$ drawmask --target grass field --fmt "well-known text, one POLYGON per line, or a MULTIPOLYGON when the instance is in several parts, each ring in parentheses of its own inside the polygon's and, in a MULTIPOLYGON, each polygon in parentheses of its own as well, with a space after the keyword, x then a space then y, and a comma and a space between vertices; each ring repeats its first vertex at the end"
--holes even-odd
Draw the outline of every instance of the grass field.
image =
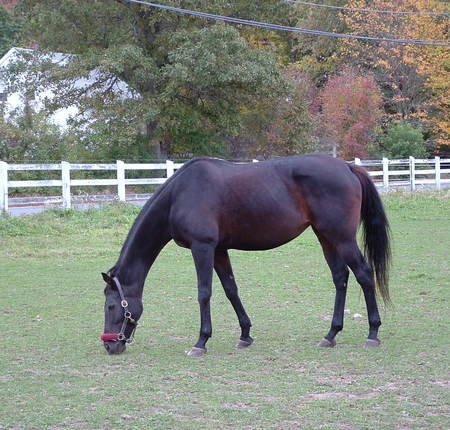
POLYGON ((212 305, 214 332, 205 358, 194 358, 184 355, 197 340, 199 321, 194 268, 189 252, 170 243, 163 251, 146 280, 144 311, 134 342, 122 356, 108 356, 99 339, 103 326, 103 283, 99 274, 114 265, 126 234, 139 209, 131 206, 115 205, 85 212, 50 210, 38 215, 18 218, 0 217, 0 332, 3 338, 0 354, 0 429, 379 429, 450 429, 450 353, 448 335, 450 331, 450 192, 416 193, 415 197, 397 192, 383 197, 392 228, 394 264, 391 276, 392 307, 382 310, 381 347, 373 349, 363 349, 368 329, 364 300, 354 279, 350 283, 346 324, 333 350, 315 347, 329 329, 334 293, 330 275, 315 237, 310 230, 283 248, 261 253, 230 252, 242 299, 253 322, 254 345, 244 350, 233 349, 239 335, 237 320, 216 280, 212 305), (357 312, 363 318, 352 319, 357 312))

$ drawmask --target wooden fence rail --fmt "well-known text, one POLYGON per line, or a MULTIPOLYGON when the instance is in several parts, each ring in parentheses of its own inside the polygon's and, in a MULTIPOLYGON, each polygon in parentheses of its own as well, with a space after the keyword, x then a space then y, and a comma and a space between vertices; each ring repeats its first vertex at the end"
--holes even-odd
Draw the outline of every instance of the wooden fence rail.
MULTIPOLYGON (((9 164, 0 160, 0 212, 8 210, 8 203, 9 189, 13 188, 46 187, 60 187, 62 191, 62 206, 70 209, 73 198, 71 194, 71 187, 93 186, 112 186, 117 187, 117 198, 121 201, 126 201, 126 185, 154 185, 161 184, 183 165, 182 163, 175 163, 169 160, 164 163, 141 164, 137 163, 129 164, 119 160, 114 164, 72 164, 63 161, 59 164, 9 164), (60 171, 60 179, 54 180, 10 180, 8 173, 18 171, 60 171), (115 177, 107 179, 73 179, 70 173, 75 171, 116 171, 115 177), (126 171, 153 170, 165 171, 165 176, 154 178, 126 178, 126 171)), ((366 167, 377 186, 387 189, 393 187, 406 186, 413 190, 420 186, 430 186, 439 189, 445 184, 450 184, 450 159, 441 159, 437 156, 433 159, 416 159, 412 157, 406 160, 391 160, 386 158, 370 161, 355 159, 355 163, 366 167)))

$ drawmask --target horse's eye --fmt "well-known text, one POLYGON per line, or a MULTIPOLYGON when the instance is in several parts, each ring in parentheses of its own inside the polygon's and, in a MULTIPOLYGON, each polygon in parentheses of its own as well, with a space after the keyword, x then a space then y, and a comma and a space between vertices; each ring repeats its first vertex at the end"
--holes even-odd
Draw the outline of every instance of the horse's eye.
POLYGON ((108 310, 110 310, 110 311, 114 309, 116 306, 115 304, 112 304, 108 306, 108 310))

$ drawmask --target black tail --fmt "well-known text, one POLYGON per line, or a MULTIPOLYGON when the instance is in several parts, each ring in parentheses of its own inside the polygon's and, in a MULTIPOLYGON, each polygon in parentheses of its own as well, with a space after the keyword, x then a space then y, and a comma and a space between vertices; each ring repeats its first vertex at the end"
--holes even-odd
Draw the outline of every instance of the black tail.
POLYGON ((352 171, 359 178, 362 188, 361 223, 363 227, 364 254, 372 268, 376 287, 381 296, 386 304, 390 303, 390 298, 388 282, 391 259, 390 236, 390 229, 388 220, 379 194, 373 182, 364 168, 354 165, 349 165, 352 171))

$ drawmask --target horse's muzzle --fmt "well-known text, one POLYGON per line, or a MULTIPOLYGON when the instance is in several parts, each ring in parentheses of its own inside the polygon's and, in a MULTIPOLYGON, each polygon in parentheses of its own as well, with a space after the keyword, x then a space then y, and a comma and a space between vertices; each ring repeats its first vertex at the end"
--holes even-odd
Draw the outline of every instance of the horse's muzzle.
POLYGON ((118 354, 120 354, 124 352, 126 348, 126 346, 125 342, 121 341, 104 341, 104 346, 109 355, 118 354))

